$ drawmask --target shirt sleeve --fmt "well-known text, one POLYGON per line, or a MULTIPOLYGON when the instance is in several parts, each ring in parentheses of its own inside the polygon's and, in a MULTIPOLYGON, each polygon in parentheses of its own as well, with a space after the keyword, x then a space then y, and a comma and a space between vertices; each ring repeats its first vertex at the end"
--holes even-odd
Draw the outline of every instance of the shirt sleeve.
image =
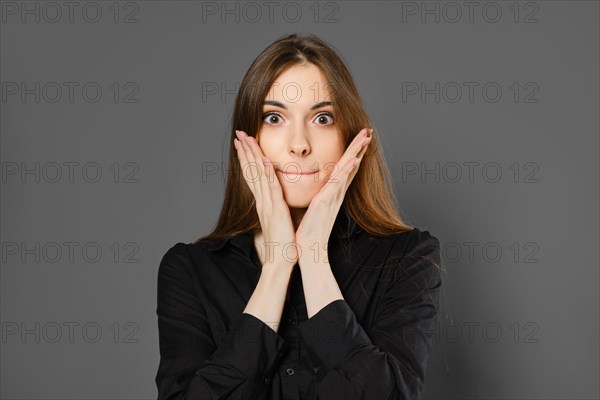
POLYGON ((391 282, 383 296, 374 317, 373 325, 368 334, 358 322, 354 313, 345 300, 341 299, 333 301, 299 326, 302 340, 311 359, 317 367, 316 398, 321 400, 344 399, 387 400, 408 399, 418 399, 425 379, 433 339, 430 333, 438 312, 439 290, 441 286, 439 241, 427 231, 416 231, 416 239, 398 264, 391 282))
POLYGON ((177 243, 163 257, 159 267, 157 289, 157 311, 159 336, 160 362, 155 380, 158 390, 158 400, 193 399, 203 400, 232 399, 265 399, 270 387, 270 382, 281 355, 285 340, 259 319, 249 313, 240 313, 224 336, 219 346, 215 345, 208 320, 194 287, 191 271, 193 266, 189 251, 184 243, 177 243))

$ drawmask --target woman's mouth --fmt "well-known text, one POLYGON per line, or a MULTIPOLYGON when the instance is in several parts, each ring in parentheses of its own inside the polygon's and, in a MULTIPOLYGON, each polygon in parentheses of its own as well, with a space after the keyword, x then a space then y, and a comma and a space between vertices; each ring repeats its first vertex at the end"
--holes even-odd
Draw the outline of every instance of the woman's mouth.
POLYGON ((287 175, 293 176, 300 175, 310 175, 314 174, 319 171, 313 170, 304 171, 300 170, 290 170, 286 171, 280 170, 276 170, 287 175))

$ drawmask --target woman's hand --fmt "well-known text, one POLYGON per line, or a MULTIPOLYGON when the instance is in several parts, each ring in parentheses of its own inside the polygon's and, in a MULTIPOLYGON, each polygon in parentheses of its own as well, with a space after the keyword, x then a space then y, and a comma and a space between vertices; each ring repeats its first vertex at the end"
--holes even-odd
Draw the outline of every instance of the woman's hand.
POLYGON ((314 196, 296 232, 296 241, 300 248, 300 259, 310 257, 313 253, 315 242, 317 246, 317 262, 324 261, 326 254, 326 247, 334 224, 346 192, 360 165, 361 160, 371 140, 372 129, 365 129, 358 133, 335 166, 334 171, 320 191, 314 196))
POLYGON ((236 130, 237 138, 234 142, 240 162, 243 175, 256 200, 256 207, 262 230, 265 247, 265 263, 294 266, 298 260, 298 253, 296 245, 294 228, 289 208, 284 198, 282 189, 271 162, 263 154, 258 143, 255 139, 244 132, 236 130))

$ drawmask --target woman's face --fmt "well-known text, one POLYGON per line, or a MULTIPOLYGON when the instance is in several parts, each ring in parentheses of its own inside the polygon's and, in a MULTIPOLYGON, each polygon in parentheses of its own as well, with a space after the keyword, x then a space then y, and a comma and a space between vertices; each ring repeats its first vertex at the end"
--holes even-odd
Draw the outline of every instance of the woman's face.
POLYGON ((263 106, 263 121, 257 135, 259 144, 263 152, 273 163, 288 206, 294 208, 305 208, 309 206, 312 199, 324 185, 328 178, 335 170, 335 166, 345 151, 340 133, 337 128, 329 91, 324 76, 318 67, 313 64, 291 66, 276 78, 265 99, 263 106))

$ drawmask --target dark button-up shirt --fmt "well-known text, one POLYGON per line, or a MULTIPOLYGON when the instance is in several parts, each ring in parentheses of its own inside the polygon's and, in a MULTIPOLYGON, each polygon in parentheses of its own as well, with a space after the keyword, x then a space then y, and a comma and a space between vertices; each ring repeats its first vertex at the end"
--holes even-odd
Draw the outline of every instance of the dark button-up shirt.
POLYGON ((301 272, 297 264, 291 274, 290 299, 286 301, 277 333, 257 317, 243 312, 259 280, 261 267, 251 232, 220 241, 208 241, 186 244, 179 242, 169 249, 161 260, 158 272, 157 310, 159 334, 160 362, 155 379, 160 400, 175 399, 204 400, 231 399, 250 400, 301 399, 386 400, 418 398, 427 372, 441 285, 439 240, 427 231, 417 229, 387 237, 374 236, 363 230, 340 209, 330 236, 327 250, 329 263, 344 298, 331 302, 309 319, 305 303, 301 272))

